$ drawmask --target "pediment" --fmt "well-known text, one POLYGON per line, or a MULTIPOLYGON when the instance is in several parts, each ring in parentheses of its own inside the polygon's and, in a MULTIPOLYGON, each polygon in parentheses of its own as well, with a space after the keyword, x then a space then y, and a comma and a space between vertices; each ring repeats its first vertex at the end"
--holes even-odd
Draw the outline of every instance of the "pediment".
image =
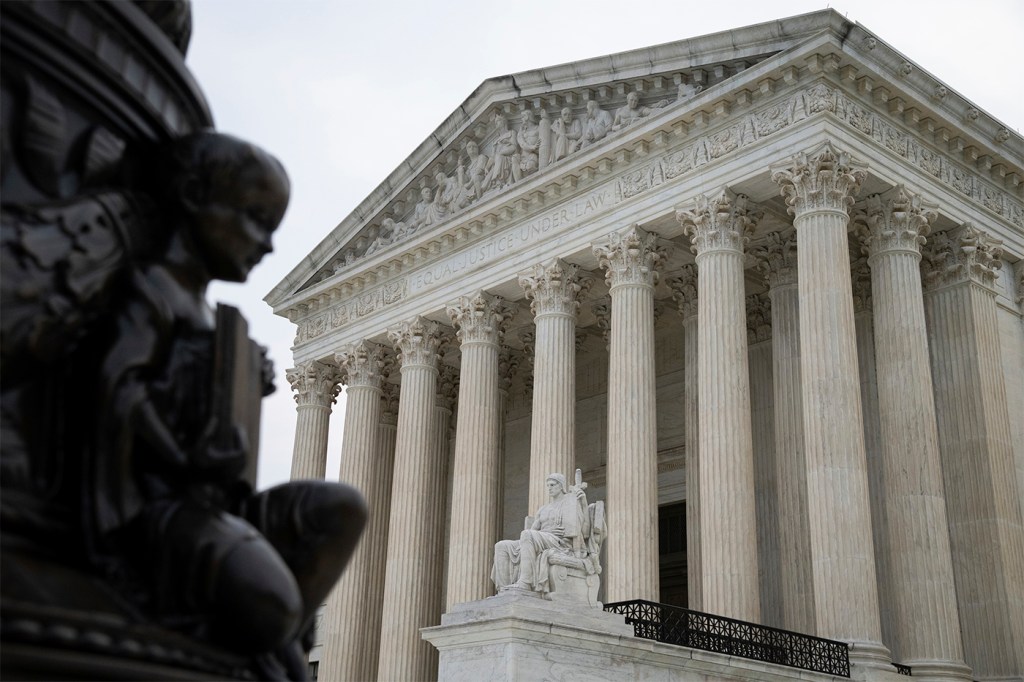
MULTIPOLYGON (((562 185, 590 172, 601 151, 618 149, 642 132, 658 127, 686 134, 687 122, 726 118, 734 101, 748 107, 752 94, 770 97, 774 82, 785 88, 805 76, 839 71, 840 55, 849 63, 849 51, 874 61, 867 70, 847 67, 839 78, 860 78, 856 87, 871 89, 873 69, 899 75, 907 88, 930 88, 933 93, 946 90, 925 72, 915 73, 912 63, 833 11, 828 10, 726 32, 493 79, 484 82, 459 108, 309 254, 265 299, 278 313, 289 314, 289 307, 334 282, 342 282, 385 257, 400 269, 402 260, 418 260, 424 255, 404 253, 411 244, 418 252, 439 250, 452 233, 478 230, 495 216, 515 212, 501 204, 529 205, 546 180, 557 176, 562 185), (481 221, 480 215, 489 206, 499 207, 481 221), (859 44, 849 48, 855 34, 859 44)), ((879 86, 879 108, 908 107, 900 92, 879 86)), ((1005 127, 988 117, 981 135, 999 141, 1005 127)), ((1020 169, 1020 138, 1013 134, 1010 169, 1020 169)), ((952 97, 945 104, 955 103, 977 122, 979 114, 965 99, 952 97)), ((909 106, 907 115, 921 117, 921 111, 909 106)), ((561 191, 547 182, 545 193, 561 191)), ((382 276, 378 264, 370 282, 382 276)))

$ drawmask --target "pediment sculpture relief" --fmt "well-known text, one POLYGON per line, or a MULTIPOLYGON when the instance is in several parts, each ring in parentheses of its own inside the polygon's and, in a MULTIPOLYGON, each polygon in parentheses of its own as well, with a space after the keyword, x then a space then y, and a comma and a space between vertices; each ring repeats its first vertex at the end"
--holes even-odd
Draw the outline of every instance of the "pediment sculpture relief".
MULTIPOLYGON (((496 110, 492 116, 489 144, 484 140, 468 139, 464 143, 453 173, 449 173, 439 167, 432 175, 432 187, 424 182, 411 209, 392 208, 392 214, 382 220, 376 235, 361 254, 358 249, 348 249, 332 264, 329 273, 336 274, 363 257, 370 256, 385 246, 396 244, 425 228, 444 222, 465 208, 484 198, 503 191, 527 177, 597 143, 669 106, 673 101, 663 99, 649 105, 642 105, 639 93, 634 91, 627 95, 626 103, 613 112, 604 109, 593 99, 587 100, 584 111, 579 113, 569 106, 563 107, 555 114, 544 109, 525 108, 518 115, 517 127, 513 128, 505 114, 496 110)), ((676 102, 689 100, 704 89, 699 85, 683 83, 679 87, 676 102)))
POLYGON ((510 590, 534 594, 547 600, 567 602, 601 608, 597 598, 601 574, 600 553, 606 533, 604 506, 602 500, 588 505, 586 494, 587 484, 582 481, 581 471, 576 469, 574 486, 567 487, 563 474, 552 473, 545 480, 551 501, 540 508, 535 517, 528 517, 526 527, 518 540, 502 540, 495 545, 492 580, 499 591, 510 590))

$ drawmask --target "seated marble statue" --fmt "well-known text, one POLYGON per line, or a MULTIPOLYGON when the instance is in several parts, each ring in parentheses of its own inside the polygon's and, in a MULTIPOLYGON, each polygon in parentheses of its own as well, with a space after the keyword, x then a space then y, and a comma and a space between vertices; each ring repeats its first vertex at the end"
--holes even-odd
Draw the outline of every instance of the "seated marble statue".
POLYGON ((581 471, 576 470, 576 485, 567 488, 563 474, 553 473, 547 477, 546 482, 551 501, 541 507, 527 529, 522 532, 518 541, 508 540, 499 541, 495 546, 492 580, 498 590, 511 588, 536 593, 546 599, 579 601, 598 606, 596 599, 601 569, 599 555, 605 532, 603 501, 588 505, 585 492, 587 485, 581 481, 581 471))

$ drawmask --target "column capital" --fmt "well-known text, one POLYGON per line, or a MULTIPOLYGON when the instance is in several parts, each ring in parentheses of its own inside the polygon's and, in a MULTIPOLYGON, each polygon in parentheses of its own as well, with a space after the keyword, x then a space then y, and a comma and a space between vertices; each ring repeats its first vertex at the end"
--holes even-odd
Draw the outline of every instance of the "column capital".
POLYGON ((926 202, 918 195, 908 191, 904 186, 898 185, 886 193, 870 195, 862 206, 856 208, 853 217, 856 234, 862 245, 862 252, 867 255, 869 264, 879 254, 900 252, 911 253, 919 257, 923 246, 930 231, 930 226, 937 216, 937 205, 926 202))
POLYGON ((829 141, 809 153, 800 152, 785 166, 771 169, 772 178, 780 187, 790 213, 798 217, 809 212, 822 211, 847 212, 867 175, 867 166, 853 160, 847 152, 836 150, 829 141))
POLYGON ((744 246, 755 226, 764 213, 750 207, 749 198, 743 194, 730 195, 728 190, 724 190, 712 199, 702 194, 694 197, 694 210, 676 210, 676 217, 691 240, 691 250, 699 257, 706 253, 720 251, 731 251, 742 253, 744 246))
POLYGON ((518 306, 507 302, 502 298, 479 291, 472 295, 460 297, 457 302, 447 306, 447 313, 456 329, 456 335, 462 344, 473 343, 491 344, 496 346, 500 344, 509 322, 518 310, 518 306))
POLYGON ((746 317, 748 346, 772 339, 772 321, 771 300, 767 294, 753 294, 746 297, 746 317))
POLYGON ((797 253, 797 239, 795 230, 788 229, 769 233, 764 240, 749 250, 755 259, 757 268, 764 277, 770 290, 782 286, 793 285, 797 283, 797 266, 798 262, 797 253))
POLYGON ((861 313, 872 309, 872 286, 870 270, 867 257, 860 257, 852 261, 851 268, 853 304, 855 313, 861 313))
POLYGON ((286 378, 295 394, 294 398, 298 406, 312 405, 329 408, 334 403, 341 389, 342 372, 337 366, 314 360, 310 360, 286 371, 286 378))
POLYGON ((344 383, 350 387, 363 386, 379 389, 383 378, 387 375, 384 349, 381 345, 364 340, 359 342, 348 345, 335 354, 335 361, 344 373, 344 383))
POLYGON ((447 364, 441 364, 439 368, 439 374, 435 406, 452 412, 458 398, 459 378, 459 373, 457 369, 447 364))
POLYGON ((399 360, 403 369, 410 366, 418 365, 436 369, 438 362, 438 352, 446 340, 442 330, 442 326, 436 322, 418 316, 396 326, 388 331, 388 337, 399 353, 399 360))
POLYGON ((935 289, 950 285, 972 282, 994 291, 997 272, 1002 266, 1002 242, 990 236, 970 223, 966 223, 945 232, 936 233, 931 239, 930 248, 924 250, 922 265, 924 273, 924 285, 926 289, 935 289))
POLYGON ((648 233, 635 224, 620 232, 612 232, 601 242, 592 246, 593 253, 598 258, 600 266, 605 269, 605 278, 608 285, 613 288, 622 285, 642 285, 653 287, 658 281, 658 269, 665 259, 667 254, 666 249, 658 244, 657 235, 648 233))
POLYGON ((518 370, 523 358, 523 353, 508 346, 502 346, 499 352, 498 364, 499 374, 499 386, 502 391, 508 392, 511 387, 512 381, 518 370))
POLYGON ((591 309, 596 319, 596 324, 607 346, 610 341, 611 319, 611 300, 610 296, 605 296, 591 301, 591 309))
POLYGON ((397 426, 399 406, 400 402, 400 388, 398 384, 387 382, 382 382, 381 387, 382 391, 381 400, 381 422, 391 426, 397 426))
POLYGON ((684 320, 697 315, 698 309, 698 283, 697 268, 695 264, 688 264, 683 267, 678 275, 668 278, 667 283, 672 292, 672 297, 678 309, 684 320))
POLYGON ((589 279, 581 276, 577 265, 567 263, 559 259, 554 259, 546 264, 537 264, 532 270, 520 274, 518 278, 519 285, 524 289, 527 298, 531 300, 531 309, 535 316, 550 314, 557 314, 575 317, 579 307, 579 296, 589 289, 592 283, 589 279))

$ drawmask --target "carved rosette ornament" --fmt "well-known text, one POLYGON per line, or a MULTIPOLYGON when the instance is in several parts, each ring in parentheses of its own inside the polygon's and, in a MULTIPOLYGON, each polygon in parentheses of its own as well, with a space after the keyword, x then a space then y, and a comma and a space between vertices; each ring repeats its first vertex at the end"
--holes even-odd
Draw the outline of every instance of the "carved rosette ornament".
POLYGON ((783 168, 773 169, 772 178, 779 186, 791 214, 798 216, 814 211, 834 211, 846 214, 867 175, 867 167, 854 161, 848 153, 835 150, 829 141, 813 152, 797 154, 791 163, 783 168))
POLYGON ((795 285, 797 281, 797 240, 795 230, 770 232, 763 242, 752 248, 751 252, 757 263, 756 267, 762 274, 770 290, 782 286, 795 285))
POLYGON ((697 287, 697 267, 693 264, 687 264, 681 269, 680 274, 667 279, 667 283, 672 292, 672 298, 684 320, 697 315, 697 304, 698 300, 697 287))
POLYGON ((379 389, 384 376, 385 360, 384 348, 378 344, 363 340, 345 347, 342 351, 335 354, 335 361, 344 373, 344 382, 348 387, 362 386, 379 389))
POLYGON ((605 273, 606 281, 610 288, 626 285, 636 285, 652 287, 657 284, 659 275, 657 269, 664 261, 667 255, 666 249, 658 244, 657 235, 648 233, 635 224, 621 232, 612 232, 604 242, 593 246, 593 251, 605 273))
POLYGON ((695 196, 693 210, 677 210, 676 217, 691 240, 691 249, 699 258, 708 253, 720 251, 732 251, 742 253, 745 243, 764 212, 750 209, 748 196, 741 194, 731 197, 728 192, 723 190, 716 198, 711 199, 704 195, 695 196))
POLYGON ((286 370, 286 378, 295 394, 294 398, 298 406, 310 405, 328 408, 335 403, 341 389, 342 373, 337 366, 332 365, 315 360, 311 360, 296 367, 286 370))
POLYGON ((997 272, 1002 266, 1001 241, 993 238, 969 222, 949 231, 935 234, 931 239, 930 248, 923 253, 922 267, 924 272, 924 284, 926 289, 934 289, 945 286, 958 284, 970 281, 994 292, 997 272))
POLYGON ((538 264, 530 272, 521 274, 517 280, 531 302, 531 309, 536 317, 549 314, 571 316, 575 317, 579 308, 579 297, 587 291, 592 283, 588 278, 581 277, 578 266, 564 262, 560 259, 555 259, 545 265, 538 264))
POLYGON ((868 256, 869 265, 881 254, 903 252, 912 254, 918 257, 929 233, 931 223, 937 216, 937 206, 925 202, 920 196, 910 192, 901 184, 883 195, 874 194, 868 197, 864 206, 859 208, 854 215, 857 234, 861 241, 863 253, 868 256))
POLYGON ((746 308, 748 341, 750 345, 770 340, 772 335, 771 299, 765 294, 755 294, 746 297, 746 308))
POLYGON ((418 316, 414 319, 402 323, 396 327, 388 331, 388 337, 399 353, 399 362, 403 368, 418 365, 437 369, 438 353, 445 340, 441 326, 436 322, 418 316))
POLYGON ((461 297, 457 303, 447 307, 447 313, 456 329, 456 335, 462 344, 476 343, 497 345, 501 343, 508 324, 518 310, 518 306, 507 302, 501 298, 479 291, 474 295, 461 297))

